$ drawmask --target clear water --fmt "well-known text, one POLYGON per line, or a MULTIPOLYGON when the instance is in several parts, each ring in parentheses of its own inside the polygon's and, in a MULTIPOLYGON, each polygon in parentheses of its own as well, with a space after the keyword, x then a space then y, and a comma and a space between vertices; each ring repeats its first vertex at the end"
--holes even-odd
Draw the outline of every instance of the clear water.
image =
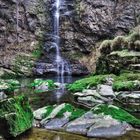
MULTIPOLYGON (((61 90, 62 90, 61 88, 58 93, 58 90, 50 91, 39 93, 35 93, 35 90, 30 88, 28 88, 28 85, 33 82, 35 78, 21 78, 23 79, 18 79, 20 82, 22 86, 22 88, 20 88, 20 89, 16 91, 14 95, 21 95, 23 94, 28 96, 32 109, 35 110, 42 107, 49 105, 58 104, 64 103, 64 102, 73 104, 73 98, 71 94, 65 89, 64 89, 62 93, 61 90)), ((71 77, 69 78, 68 76, 64 76, 64 82, 68 81, 66 80, 68 79, 72 79, 68 82, 66 83, 71 83, 75 81, 76 80, 83 78, 84 77, 71 77)), ((59 77, 56 76, 50 76, 43 79, 50 79, 55 81, 56 82, 57 82, 57 78, 59 77)))

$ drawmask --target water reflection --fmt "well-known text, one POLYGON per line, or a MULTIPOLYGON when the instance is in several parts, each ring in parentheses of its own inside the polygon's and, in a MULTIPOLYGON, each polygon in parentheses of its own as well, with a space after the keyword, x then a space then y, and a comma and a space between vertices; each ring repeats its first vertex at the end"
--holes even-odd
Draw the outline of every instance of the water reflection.
MULTIPOLYGON (((24 78, 26 79, 19 79, 20 82, 22 86, 22 88, 15 92, 15 95, 19 95, 23 94, 28 96, 31 106, 34 109, 32 110, 36 110, 37 109, 45 106, 48 105, 60 104, 65 102, 67 103, 71 103, 71 104, 73 103, 72 99, 72 95, 67 92, 64 88, 61 88, 56 90, 50 91, 39 93, 35 93, 35 90, 31 88, 27 87, 34 81, 34 79, 26 78, 28 79, 24 78)), ((79 79, 82 77, 72 77, 70 82, 69 80, 69 83, 74 82, 74 81, 79 79)), ((42 78, 45 79, 50 79, 55 81, 56 83, 57 81, 57 75, 56 77, 54 76, 55 77, 42 78)), ((67 77, 63 78, 65 79, 69 78, 67 77)))

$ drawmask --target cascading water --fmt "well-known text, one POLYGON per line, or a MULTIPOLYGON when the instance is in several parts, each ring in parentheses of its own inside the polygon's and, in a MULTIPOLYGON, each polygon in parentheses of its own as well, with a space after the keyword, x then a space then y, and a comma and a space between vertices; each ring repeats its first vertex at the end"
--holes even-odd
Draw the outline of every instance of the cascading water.
POLYGON ((60 19, 60 10, 62 2, 62 0, 55 0, 54 5, 53 3, 54 8, 54 12, 53 10, 54 14, 53 29, 54 31, 53 35, 55 36, 55 40, 54 44, 55 42, 56 52, 56 56, 55 61, 56 65, 56 69, 58 77, 57 82, 62 83, 63 86, 64 82, 69 82, 70 79, 69 78, 64 81, 64 77, 65 73, 67 75, 71 75, 70 66, 69 66, 67 61, 62 58, 60 51, 60 40, 59 31, 60 23, 59 25, 60 19))
POLYGON ((59 104, 59 100, 62 95, 63 95, 64 91, 64 83, 66 83, 70 82, 71 78, 71 72, 69 64, 61 55, 60 46, 60 37, 59 33, 60 23, 60 18, 61 14, 60 14, 61 12, 60 11, 64 3, 64 0, 54 0, 52 5, 53 13, 53 34, 50 36, 53 36, 53 42, 50 44, 54 44, 53 45, 56 49, 54 64, 56 66, 55 70, 56 68, 57 76, 57 82, 61 84, 60 89, 58 89, 56 93, 57 101, 59 104))

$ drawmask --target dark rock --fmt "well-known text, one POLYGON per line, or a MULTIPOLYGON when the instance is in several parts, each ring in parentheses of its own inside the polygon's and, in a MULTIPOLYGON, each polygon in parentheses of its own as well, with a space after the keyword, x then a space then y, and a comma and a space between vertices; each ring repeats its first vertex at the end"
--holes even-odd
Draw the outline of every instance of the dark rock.
MULTIPOLYGON (((40 62, 36 64, 36 68, 34 70, 34 74, 37 75, 43 75, 52 74, 56 74, 57 72, 56 68, 56 64, 52 62, 53 63, 50 63, 40 62)), ((80 64, 70 64, 71 69, 70 70, 72 75, 76 75, 74 76, 81 75, 85 75, 89 74, 89 72, 87 68, 79 63, 80 64)), ((67 70, 65 68, 65 74, 67 74, 67 70)))

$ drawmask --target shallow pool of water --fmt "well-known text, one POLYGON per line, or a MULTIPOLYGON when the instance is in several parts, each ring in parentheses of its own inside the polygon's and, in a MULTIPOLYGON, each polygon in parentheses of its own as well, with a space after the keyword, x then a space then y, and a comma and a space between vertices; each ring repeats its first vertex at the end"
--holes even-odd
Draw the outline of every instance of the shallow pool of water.
POLYGON ((53 131, 44 130, 44 129, 33 128, 33 129, 20 136, 15 139, 18 140, 140 140, 140 132, 133 131, 128 133, 125 135, 119 137, 109 138, 108 139, 102 138, 89 138, 78 135, 68 133, 53 131))
MULTIPOLYGON (((64 103, 68 103, 75 104, 73 103, 73 99, 72 95, 65 90, 62 93, 60 89, 59 93, 58 90, 49 91, 40 93, 35 93, 35 90, 28 87, 29 84, 33 82, 35 78, 23 78, 25 79, 21 78, 23 79, 18 79, 20 82, 22 86, 22 88, 20 88, 20 89, 16 91, 14 95, 27 95, 29 99, 30 103, 31 106, 33 110, 35 110, 39 108, 43 107, 47 105, 51 105, 64 103)), ((71 77, 69 83, 75 82, 74 81, 83 78, 81 77, 71 77)), ((51 77, 43 78, 44 79, 50 79, 55 81, 56 83, 57 81, 57 77, 53 76, 55 77, 51 77)), ((68 76, 65 76, 64 78, 66 82, 66 79, 68 79, 68 76)))

